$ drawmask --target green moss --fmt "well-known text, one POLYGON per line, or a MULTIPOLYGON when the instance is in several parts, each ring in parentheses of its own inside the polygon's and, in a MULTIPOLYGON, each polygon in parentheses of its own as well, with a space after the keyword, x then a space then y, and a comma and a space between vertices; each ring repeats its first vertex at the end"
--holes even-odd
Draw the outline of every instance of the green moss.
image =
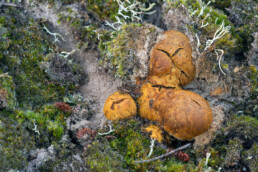
POLYGON ((14 110, 16 106, 17 102, 16 100, 15 85, 14 85, 12 77, 7 74, 4 74, 0 72, 0 109, 3 108, 5 108, 9 110, 14 110))
POLYGON ((105 142, 94 142, 87 148, 87 152, 85 153, 86 157, 86 162, 89 168, 97 172, 108 171, 112 171, 116 172, 123 171, 128 171, 123 169, 125 168, 123 167, 124 163, 123 157, 117 152, 111 149, 107 141, 103 141, 105 142))
POLYGON ((248 166, 250 171, 255 171, 257 169, 258 163, 258 147, 257 143, 254 143, 252 147, 250 149, 243 152, 242 157, 243 160, 245 165, 248 166))
POLYGON ((78 48, 83 49, 81 48, 85 49, 95 45, 98 39, 98 33, 96 30, 98 27, 96 23, 92 24, 88 24, 90 23, 90 19, 87 15, 79 16, 81 17, 76 16, 79 15, 72 10, 73 9, 67 8, 65 10, 61 12, 58 16, 58 22, 64 24, 69 24, 71 27, 76 38, 79 42, 77 45, 78 48))
POLYGON ((117 1, 103 0, 87 0, 87 5, 89 10, 97 15, 101 20, 106 19, 116 20, 115 19, 116 14, 117 16, 119 6, 118 5, 116 2, 117 1))
POLYGON ((126 79, 133 72, 134 62, 135 55, 133 50, 136 45, 135 46, 136 43, 134 39, 135 37, 135 33, 139 33, 136 31, 140 28, 140 24, 126 24, 122 26, 121 30, 116 33, 114 37, 109 41, 104 40, 104 42, 100 42, 99 47, 100 52, 101 50, 101 63, 108 72, 111 73, 117 77, 124 79, 126 79))
POLYGON ((14 116, 18 119, 19 123, 26 125, 35 136, 37 139, 37 144, 41 146, 46 145, 54 141, 56 141, 60 140, 66 127, 65 118, 66 117, 68 116, 70 112, 65 113, 56 108, 54 105, 45 105, 36 111, 24 111, 20 110, 16 112, 16 116, 14 116), (35 131, 35 126, 37 126, 37 131, 35 131))
MULTIPOLYGON (((226 9, 231 7, 231 0, 222 0, 224 1, 218 0, 212 0, 211 3, 211 5, 215 8, 217 8, 224 11, 225 13, 226 11, 226 9)), ((202 2, 208 3, 209 1, 210 0, 205 0, 202 2)))
MULTIPOLYGON (((237 41, 238 46, 241 46, 242 50, 245 52, 249 50, 250 46, 254 39, 254 35, 253 35, 257 30, 258 26, 257 21, 257 1, 253 0, 231 0, 231 6, 230 17, 236 26, 237 28, 234 36, 238 36, 239 38, 237 41)), ((240 54, 241 55, 245 53, 240 54)))
POLYGON ((247 155, 248 150, 256 145, 255 141, 258 136, 256 132, 258 128, 258 122, 255 118, 248 116, 233 116, 230 122, 218 133, 216 137, 211 144, 207 147, 205 151, 203 150, 197 154, 199 158, 203 156, 203 161, 205 161, 205 156, 203 152, 207 152, 211 153, 211 155, 208 164, 209 167, 212 167, 212 169, 218 170, 220 167, 225 170, 229 170, 231 168, 242 168, 244 163, 245 167, 251 168, 251 162, 243 158, 245 151, 247 155))
POLYGON ((0 67, 4 69, 12 77, 16 87, 15 88, 18 102, 20 107, 27 108, 38 106, 47 103, 59 100, 65 95, 74 91, 75 87, 73 83, 65 85, 54 81, 49 80, 49 76, 39 65, 46 60, 46 55, 52 51, 55 47, 43 30, 41 26, 36 21, 21 14, 17 11, 10 9, 5 12, 0 14, 1 19, 0 21, 0 25, 6 30, 5 37, 1 39, 0 49, 1 53, 0 62, 0 67))
POLYGON ((224 152, 222 152, 227 150, 223 148, 223 146, 218 149, 220 150, 213 149, 215 148, 210 148, 209 154, 210 152, 211 154, 211 155, 208 162, 208 166, 213 168, 214 169, 220 169, 218 168, 222 166, 220 165, 224 163, 224 155, 223 157, 224 152))
MULTIPOLYGON (((141 121, 135 119, 131 119, 131 120, 115 122, 114 125, 115 131, 111 134, 114 138, 110 140, 105 139, 100 136, 96 139, 99 141, 94 142, 87 150, 85 154, 87 163, 90 168, 95 170, 97 169, 100 171, 105 171, 109 170, 118 171, 122 169, 127 169, 121 171, 178 171, 176 170, 185 171, 197 171, 199 167, 195 167, 194 160, 187 163, 181 162, 174 157, 171 157, 154 161, 147 163, 137 164, 133 161, 139 160, 148 159, 148 154, 150 150, 150 138, 145 134, 141 132, 141 121), (114 167, 112 169, 112 163, 114 167)), ((167 151, 156 144, 153 151, 152 157, 158 156, 165 153, 167 151)), ((189 149, 186 153, 190 154, 189 149)))
POLYGON ((35 146, 34 137, 29 134, 29 133, 24 126, 16 122, 12 119, 8 117, 6 117, 10 115, 6 113, 8 112, 0 112, 0 164, 1 170, 3 170, 7 171, 11 169, 16 170, 22 170, 27 164, 28 159, 29 151, 35 149, 35 146))
POLYGON ((236 137, 240 138, 243 140, 247 141, 255 139, 258 135, 257 133, 258 127, 258 120, 252 117, 248 116, 234 116, 231 123, 229 123, 227 127, 223 129, 224 132, 227 137, 231 137, 229 138, 236 137))
POLYGON ((88 167, 87 169, 85 163, 82 163, 82 161, 81 156, 83 152, 80 150, 77 151, 73 149, 71 149, 71 143, 67 140, 64 139, 52 144, 51 146, 53 149, 54 154, 52 155, 50 159, 43 163, 42 164, 38 169, 40 171, 54 172, 59 171, 74 171, 75 169, 79 169, 82 171, 88 171, 88 167))
POLYGON ((231 139, 228 144, 227 149, 227 153, 225 159, 225 163, 227 167, 233 167, 238 165, 241 157, 239 156, 241 156, 242 148, 242 141, 238 138, 233 138, 235 139, 231 139))

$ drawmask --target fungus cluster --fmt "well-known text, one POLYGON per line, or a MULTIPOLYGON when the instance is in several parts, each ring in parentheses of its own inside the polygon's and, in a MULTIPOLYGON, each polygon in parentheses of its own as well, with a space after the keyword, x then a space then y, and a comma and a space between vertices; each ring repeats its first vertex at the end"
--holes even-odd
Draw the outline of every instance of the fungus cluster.
POLYGON ((108 119, 112 121, 119 120, 127 118, 136 116, 137 112, 137 109, 136 104, 132 97, 128 94, 124 94, 117 92, 116 92, 111 95, 107 99, 103 110, 106 117, 108 119))
MULTIPOLYGON (((151 49, 149 64, 149 72, 147 77, 141 88, 141 95, 138 99, 139 111, 140 116, 149 120, 158 122, 164 130, 174 137, 180 140, 190 140, 208 130, 213 119, 212 112, 208 102, 198 94, 190 91, 182 90, 181 86, 184 86, 188 84, 194 79, 195 73, 195 68, 193 63, 191 54, 192 54, 191 46, 187 37, 183 34, 174 30, 165 31, 163 38, 151 49)), ((110 120, 117 120, 135 116, 137 111, 135 102, 134 101, 129 94, 124 94, 117 92, 108 97, 104 107, 104 115, 110 120)), ((147 131, 152 131, 153 134, 156 127, 152 127, 147 131)))

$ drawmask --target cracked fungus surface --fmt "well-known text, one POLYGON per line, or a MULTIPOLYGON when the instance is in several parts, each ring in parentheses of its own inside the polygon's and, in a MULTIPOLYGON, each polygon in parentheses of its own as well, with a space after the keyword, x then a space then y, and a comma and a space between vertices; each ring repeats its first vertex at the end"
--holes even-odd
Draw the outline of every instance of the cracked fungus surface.
MULTIPOLYGON (((163 93, 166 89, 170 89, 162 86, 154 85, 153 85, 149 83, 146 83, 142 85, 141 90, 141 94, 142 96, 138 98, 139 109, 139 113, 141 117, 147 119, 151 121, 154 121, 161 122, 161 118, 158 111, 154 109, 154 106, 153 106, 157 99, 157 98, 162 91, 163 93)), ((179 87, 177 87, 177 89, 182 89, 179 87)), ((174 87, 171 87, 171 89, 174 89, 174 87)))
POLYGON ((111 95, 108 98, 105 103, 103 111, 107 119, 108 119, 112 121, 123 119, 136 116, 137 113, 137 109, 136 104, 132 97, 128 94, 124 94, 119 92, 116 92, 111 95))
POLYGON ((149 74, 147 80, 152 83, 157 85, 161 85, 167 87, 171 87, 184 86, 191 82, 194 78, 195 74, 195 68, 192 61, 192 55, 191 57, 192 52, 190 43, 187 37, 183 33, 173 30, 169 30, 164 33, 164 38, 155 45, 151 52, 151 57, 149 63, 149 70, 150 68, 149 74))
POLYGON ((154 109, 160 112, 159 114, 162 120, 161 122, 160 122, 164 129, 166 131, 173 136, 178 139, 183 140, 190 140, 196 136, 201 134, 207 130, 208 130, 213 119, 212 112, 208 102, 203 98, 199 95, 193 92, 184 90, 166 90, 160 94, 156 100, 157 100, 154 104, 154 109))

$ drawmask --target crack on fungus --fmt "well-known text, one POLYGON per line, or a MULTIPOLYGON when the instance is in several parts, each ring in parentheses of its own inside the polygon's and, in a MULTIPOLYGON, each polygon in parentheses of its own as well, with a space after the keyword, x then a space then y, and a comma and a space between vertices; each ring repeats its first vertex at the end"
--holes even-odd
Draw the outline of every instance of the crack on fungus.
POLYGON ((176 53, 172 54, 171 58, 175 56, 181 49, 182 49, 184 48, 179 48, 174 52, 176 53))
POLYGON ((162 49, 158 49, 156 50, 160 51, 164 53, 169 57, 170 57, 171 61, 171 62, 175 67, 181 71, 181 73, 182 73, 188 78, 190 77, 180 68, 176 65, 172 57, 173 57, 182 49, 184 48, 178 48, 175 52, 175 53, 170 56, 170 55, 168 52, 162 49))
POLYGON ((161 88, 170 89, 175 89, 177 87, 168 87, 161 85, 154 85, 151 87, 159 88, 159 92, 161 89, 161 88))
POLYGON ((196 103, 200 108, 202 106, 196 101, 192 99, 191 100, 196 103))
POLYGON ((180 68, 174 63, 173 59, 171 59, 172 63, 176 68, 180 70, 182 74, 186 76, 188 78, 190 77, 180 68))
POLYGON ((158 49, 156 50, 160 51, 164 53, 169 57, 170 57, 170 54, 166 51, 162 49, 158 49))
POLYGON ((111 106, 111 109, 114 110, 114 107, 115 105, 120 103, 124 101, 126 98, 123 98, 123 99, 113 102, 111 106))

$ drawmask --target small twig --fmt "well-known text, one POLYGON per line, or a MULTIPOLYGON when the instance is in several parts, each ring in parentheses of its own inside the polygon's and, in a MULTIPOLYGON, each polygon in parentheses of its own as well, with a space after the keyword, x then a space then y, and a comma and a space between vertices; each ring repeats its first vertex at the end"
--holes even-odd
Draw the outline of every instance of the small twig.
POLYGON ((150 153, 149 151, 148 157, 150 157, 153 151, 154 146, 155 142, 156 139, 151 138, 150 153))
POLYGON ((187 144, 176 149, 160 156, 156 157, 151 159, 138 161, 134 161, 134 163, 144 163, 153 161, 159 159, 161 159, 176 152, 184 149, 190 146, 192 144, 190 143, 187 144))
POLYGON ((0 9, 2 6, 9 7, 13 7, 22 8, 24 7, 13 3, 0 3, 0 9))
POLYGON ((97 133, 100 135, 105 135, 109 134, 114 131, 116 130, 112 129, 112 125, 109 125, 110 131, 109 131, 105 133, 97 133))

